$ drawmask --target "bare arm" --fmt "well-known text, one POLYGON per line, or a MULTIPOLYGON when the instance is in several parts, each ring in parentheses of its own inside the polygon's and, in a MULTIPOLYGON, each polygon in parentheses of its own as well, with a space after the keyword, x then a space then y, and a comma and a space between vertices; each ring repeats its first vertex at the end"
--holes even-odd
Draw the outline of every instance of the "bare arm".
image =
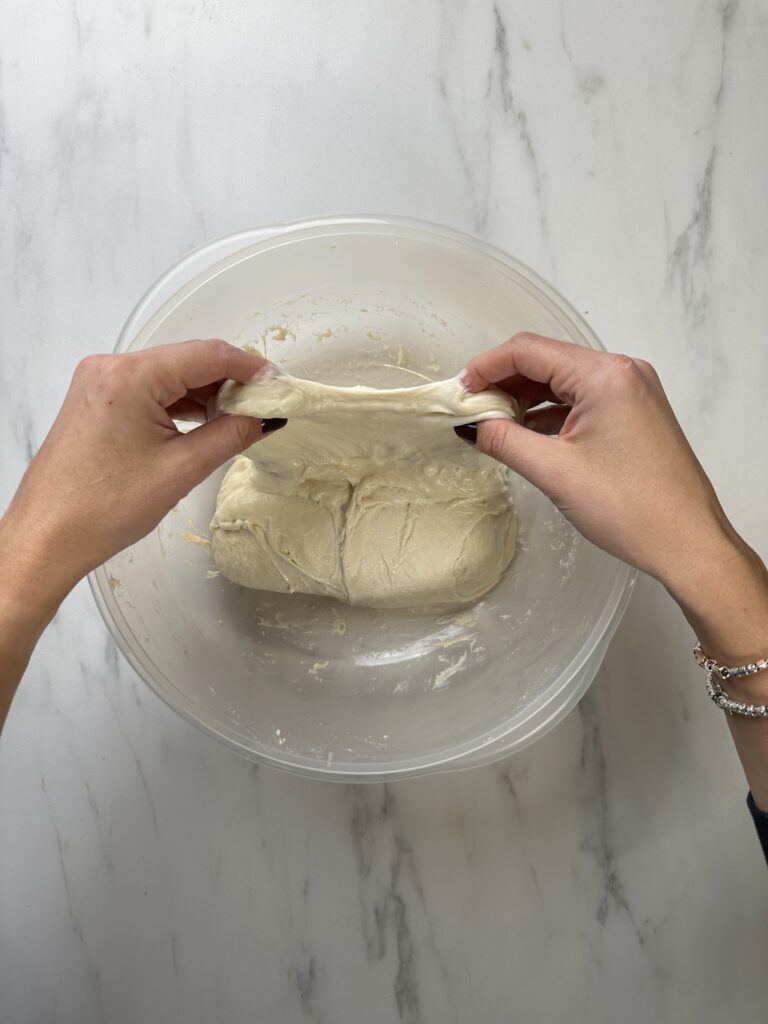
POLYGON ((247 382, 265 365, 263 360, 217 339, 164 346, 134 354, 89 357, 79 365, 53 428, 31 464, 0 526, 0 723, 1 729, 17 686, 39 636, 70 589, 86 573, 151 530, 179 500, 223 462, 261 437, 260 421, 247 417, 223 416, 184 435, 175 428, 172 417, 205 420, 204 404, 225 378, 247 382))
MULTIPOLYGON (((467 387, 475 392, 497 382, 529 407, 524 426, 504 421, 489 421, 477 425, 477 446, 521 474, 547 494, 580 532, 595 544, 659 579, 679 604, 708 655, 725 664, 740 665, 768 655, 768 574, 759 556, 735 533, 677 421, 654 369, 644 361, 587 350, 559 341, 524 333, 470 361, 465 371, 467 387)), ((756 805, 768 811, 768 720, 727 717, 756 805)), ((751 703, 768 704, 768 671, 729 685, 729 694, 751 703)))
MULTIPOLYGON (((477 445, 523 475, 550 496, 577 528, 596 544, 660 579, 682 607, 708 654, 728 664, 742 663, 768 653, 768 577, 761 561, 731 527, 708 480, 681 431, 653 369, 643 361, 591 352, 550 339, 523 334, 469 362, 465 376, 472 391, 500 382, 531 408, 524 426, 497 420, 478 425, 477 445)), ((68 590, 89 570, 151 530, 170 508, 218 465, 262 436, 256 420, 238 417, 223 418, 188 435, 179 435, 170 419, 210 396, 224 377, 249 380, 264 362, 219 341, 186 343, 127 356, 93 357, 80 365, 59 416, 0 524, 0 721, 1 725, 35 642, 68 590)), ((768 721, 728 719, 756 804, 768 810, 768 721)), ((740 699, 768 703, 768 672, 738 683, 740 699)))
MULTIPOLYGON (((733 666, 746 664, 768 656, 768 572, 758 556, 737 537, 731 552, 724 552, 706 577, 702 572, 683 573, 683 578, 667 581, 666 585, 679 604, 701 642, 704 651, 720 663, 733 666)), ((768 812, 768 720, 725 715, 756 806, 768 812)), ((768 704, 768 671, 726 685, 730 696, 748 703, 768 704)))

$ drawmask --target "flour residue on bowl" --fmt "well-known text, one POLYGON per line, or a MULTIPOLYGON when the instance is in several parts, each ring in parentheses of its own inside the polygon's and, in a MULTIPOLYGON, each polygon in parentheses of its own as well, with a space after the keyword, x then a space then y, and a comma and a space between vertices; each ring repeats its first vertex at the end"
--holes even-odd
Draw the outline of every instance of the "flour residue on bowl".
MULTIPOLYGON (((374 779, 482 762, 520 748, 559 719, 594 673, 602 642, 615 623, 629 570, 582 541, 564 536, 559 515, 540 493, 514 477, 510 483, 522 531, 514 564, 490 595, 469 609, 467 622, 421 610, 385 614, 306 597, 247 592, 207 575, 211 567, 209 546, 185 543, 177 516, 93 574, 98 600, 114 634, 144 678, 170 705, 234 748, 261 761, 312 774, 374 779), (112 592, 108 576, 121 580, 112 592)), ((507 255, 445 229, 393 220, 350 218, 245 235, 205 248, 165 278, 152 315, 145 304, 121 334, 121 348, 135 350, 212 332, 238 343, 249 342, 292 374, 344 385, 394 386, 455 375, 469 358, 522 328, 591 345, 596 341, 560 297, 507 255)), ((222 473, 213 474, 179 504, 200 528, 188 531, 204 538, 222 473)))

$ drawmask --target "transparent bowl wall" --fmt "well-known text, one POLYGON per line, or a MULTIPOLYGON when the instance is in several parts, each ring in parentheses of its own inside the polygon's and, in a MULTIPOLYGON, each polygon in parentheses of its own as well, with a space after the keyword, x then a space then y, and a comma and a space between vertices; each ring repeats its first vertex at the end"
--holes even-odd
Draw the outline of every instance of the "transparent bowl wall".
MULTIPOLYGON (((449 614, 351 608, 329 600, 244 590, 217 576, 205 538, 223 468, 190 494, 152 534, 93 573, 91 582, 98 606, 124 654, 153 689, 182 715, 252 759, 312 775, 363 780, 408 776, 489 762, 527 745, 562 718, 590 684, 625 605, 633 572, 576 535, 545 497, 517 476, 509 481, 519 514, 519 549, 501 584, 475 606, 449 614)), ((240 233, 202 248, 172 269, 138 305, 119 341, 118 350, 143 348, 193 337, 223 337, 237 343, 251 342, 291 372, 337 383, 405 384, 455 374, 472 355, 524 328, 598 348, 599 342, 575 311, 532 272, 499 250, 447 229, 396 219, 343 218, 240 233)))

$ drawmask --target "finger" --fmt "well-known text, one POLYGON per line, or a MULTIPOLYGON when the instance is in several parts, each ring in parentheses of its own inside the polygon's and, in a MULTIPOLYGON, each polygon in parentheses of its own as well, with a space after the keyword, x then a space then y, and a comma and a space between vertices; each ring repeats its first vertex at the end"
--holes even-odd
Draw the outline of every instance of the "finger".
POLYGON ((571 411, 569 407, 561 405, 554 405, 527 412, 523 420, 524 426, 541 434, 552 435, 558 435, 571 411))
POLYGON ((511 421, 498 419, 478 422, 476 447, 523 476, 540 489, 547 491, 551 483, 562 471, 563 454, 561 442, 554 438, 547 437, 511 421))
POLYGON ((221 387, 226 381, 220 380, 201 387, 192 389, 188 392, 188 396, 196 400, 203 405, 207 405, 217 394, 221 387))
POLYGON ((545 402, 557 403, 561 401, 554 393, 548 384, 532 380, 520 374, 516 374, 503 380, 496 382, 496 386, 510 394, 517 399, 518 403, 526 409, 532 408, 545 402))
POLYGON ((230 458, 240 453, 263 437, 262 420, 250 417, 224 414, 211 421, 173 440, 174 456, 179 461, 184 472, 192 481, 190 487, 201 481, 230 458))
POLYGON ((252 379, 267 363, 263 358, 219 339, 189 341, 156 347, 140 354, 148 369, 155 399, 166 407, 183 397, 190 390, 197 389, 227 379, 232 379, 244 383, 252 379))
POLYGON ((206 404, 218 391, 225 380, 220 380, 198 388, 190 389, 189 394, 203 404, 206 404))
POLYGON ((556 397, 571 404, 575 404, 575 390, 580 380, 585 378, 602 354, 574 344, 529 333, 520 333, 498 346, 470 360, 463 372, 466 385, 470 391, 481 391, 491 385, 519 374, 531 380, 548 385, 556 397))
POLYGON ((198 401, 191 395, 182 398, 175 402, 166 410, 169 416, 175 420, 204 423, 207 418, 206 407, 198 401))

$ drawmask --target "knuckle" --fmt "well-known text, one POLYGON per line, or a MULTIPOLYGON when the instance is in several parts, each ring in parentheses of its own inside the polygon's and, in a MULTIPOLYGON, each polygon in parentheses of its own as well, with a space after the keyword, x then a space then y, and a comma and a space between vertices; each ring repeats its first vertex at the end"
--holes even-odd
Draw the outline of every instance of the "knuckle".
POLYGON ((111 381, 117 381, 132 376, 138 371, 142 364, 142 360, 130 354, 123 354, 110 357, 104 363, 102 369, 102 373, 104 377, 111 381))
POLYGON ((626 355, 615 354, 609 356, 607 365, 610 378, 614 387, 635 391, 646 383, 646 379, 637 361, 626 355))
POLYGON ((98 373, 104 362, 104 361, 110 357, 97 354, 91 354, 80 360, 76 367, 75 372, 75 377, 82 377, 91 376, 98 373))
POLYGON ((614 365, 618 371, 621 370, 631 374, 638 369, 636 361, 630 356, 623 354, 617 354, 613 356, 614 365))
POLYGON ((208 338, 191 343, 199 346, 201 352, 205 352, 206 358, 215 367, 214 371, 222 379, 230 378, 234 355, 237 350, 228 342, 220 338, 208 338))
POLYGON ((527 331, 521 331, 523 332, 518 332, 509 339, 508 343, 510 346, 515 345, 527 344, 535 341, 537 337, 533 332, 527 331))
POLYGON ((255 442, 260 437, 260 431, 257 420, 244 416, 232 416, 230 419, 230 428, 234 434, 234 438, 240 449, 243 450, 255 442))
POLYGON ((501 420, 489 420, 482 433, 482 449, 490 456, 498 461, 505 461, 507 435, 506 422, 501 420))
POLYGON ((96 373, 95 382, 100 391, 109 396, 113 396, 123 390, 128 383, 133 380, 143 365, 141 356, 137 354, 126 353, 102 357, 96 373))
POLYGON ((634 361, 640 371, 647 380, 654 382, 659 380, 658 374, 654 366, 649 362, 643 359, 634 359, 634 361))
POLYGON ((228 363, 231 357, 232 351, 232 347, 229 343, 222 339, 211 339, 208 344, 211 346, 212 350, 218 359, 225 363, 228 363))
POLYGON ((109 400, 109 404, 128 387, 135 386, 141 379, 140 375, 146 376, 149 371, 147 352, 102 355, 101 354, 90 355, 81 360, 75 370, 74 378, 94 397, 101 396, 109 400))

